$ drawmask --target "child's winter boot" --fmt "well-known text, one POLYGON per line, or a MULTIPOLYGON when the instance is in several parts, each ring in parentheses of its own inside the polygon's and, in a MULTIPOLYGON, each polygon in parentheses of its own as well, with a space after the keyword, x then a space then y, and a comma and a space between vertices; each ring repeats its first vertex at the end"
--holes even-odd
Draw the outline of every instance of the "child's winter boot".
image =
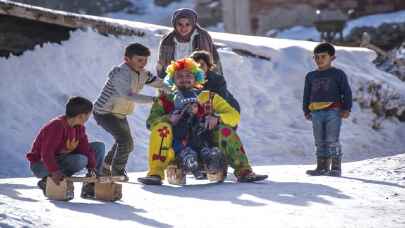
POLYGON ((315 170, 308 170, 305 172, 309 175, 314 176, 328 175, 330 171, 330 165, 331 161, 330 158, 321 157, 317 157, 317 166, 315 170))
POLYGON ((332 158, 332 162, 330 174, 332 176, 340 177, 341 175, 341 161, 342 157, 341 155, 339 156, 333 156, 332 158))

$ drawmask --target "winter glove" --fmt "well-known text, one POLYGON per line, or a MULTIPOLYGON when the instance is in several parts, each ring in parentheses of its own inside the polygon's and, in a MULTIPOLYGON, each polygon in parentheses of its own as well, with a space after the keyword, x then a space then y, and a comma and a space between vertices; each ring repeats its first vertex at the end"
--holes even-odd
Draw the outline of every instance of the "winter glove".
POLYGON ((342 111, 340 113, 341 118, 346 119, 350 116, 350 112, 346 110, 342 111))
POLYGON ((304 114, 305 118, 305 119, 310 120, 312 120, 312 116, 311 113, 306 113, 304 114))
POLYGON ((58 171, 52 172, 50 178, 51 176, 51 178, 56 185, 59 185, 62 180, 63 182, 64 177, 65 177, 63 173, 59 170, 58 171))

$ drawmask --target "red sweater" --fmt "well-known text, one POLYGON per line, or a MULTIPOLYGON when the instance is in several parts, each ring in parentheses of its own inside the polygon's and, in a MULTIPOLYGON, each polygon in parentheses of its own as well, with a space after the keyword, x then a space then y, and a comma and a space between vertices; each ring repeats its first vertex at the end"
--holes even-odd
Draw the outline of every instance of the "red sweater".
POLYGON ((95 168, 96 164, 95 159, 95 153, 90 146, 86 135, 84 126, 80 126, 70 127, 65 116, 60 116, 50 121, 41 129, 34 142, 30 151, 28 152, 27 157, 31 164, 35 163, 42 160, 42 161, 49 172, 53 172, 59 170, 59 166, 56 159, 57 155, 67 151, 66 144, 67 140, 79 140, 79 144, 72 153, 77 153, 84 154, 88 159, 88 168, 95 168))

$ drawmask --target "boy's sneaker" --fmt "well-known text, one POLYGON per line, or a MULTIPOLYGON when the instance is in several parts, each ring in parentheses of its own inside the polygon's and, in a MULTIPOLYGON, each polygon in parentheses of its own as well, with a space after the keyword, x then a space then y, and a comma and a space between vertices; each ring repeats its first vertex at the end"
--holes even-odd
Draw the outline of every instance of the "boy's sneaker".
POLYGON ((44 196, 46 196, 46 189, 47 177, 42 178, 39 182, 38 180, 37 185, 43 192, 44 196))
POLYGON ((114 171, 112 172, 112 176, 123 176, 124 178, 123 182, 128 182, 129 180, 129 178, 125 169, 122 169, 118 171, 114 171))
POLYGON ((93 183, 83 183, 81 191, 81 197, 85 199, 90 199, 95 198, 95 184, 93 183))
POLYGON ((111 176, 112 174, 112 170, 111 172, 112 167, 111 165, 104 162, 103 161, 101 172, 103 176, 111 176))
POLYGON ((139 182, 146 185, 162 185, 162 181, 160 176, 156 175, 150 175, 152 176, 141 177, 137 179, 138 181, 139 182))
POLYGON ((250 172, 246 174, 239 177, 238 178, 238 182, 253 182, 260 181, 264 180, 268 178, 268 175, 264 175, 256 174, 254 172, 250 172))

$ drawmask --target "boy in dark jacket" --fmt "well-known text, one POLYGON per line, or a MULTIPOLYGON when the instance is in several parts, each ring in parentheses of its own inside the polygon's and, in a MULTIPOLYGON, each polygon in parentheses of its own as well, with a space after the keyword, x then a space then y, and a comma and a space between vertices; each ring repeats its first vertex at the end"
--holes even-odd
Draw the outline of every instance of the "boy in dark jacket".
POLYGON ((191 54, 190 58, 191 58, 195 61, 200 64, 200 68, 205 72, 206 81, 204 85, 203 90, 208 90, 216 93, 226 100, 228 103, 240 113, 240 106, 238 102, 230 92, 227 88, 225 78, 221 75, 213 71, 215 65, 213 62, 212 57, 210 53, 206 51, 196 51, 191 54))
POLYGON ((345 73, 343 71, 332 66, 332 62, 335 58, 335 49, 330 43, 321 43, 314 48, 314 58, 317 65, 318 69, 307 74, 305 80, 305 84, 303 100, 303 112, 307 120, 312 120, 313 126, 313 132, 315 140, 317 163, 317 168, 314 170, 308 170, 306 174, 315 176, 322 175, 341 176, 341 163, 342 155, 341 146, 339 141, 339 137, 341 125, 341 118, 345 119, 349 117, 352 105, 352 92, 345 73))
MULTIPOLYGON (((87 167, 89 174, 93 175, 100 174, 102 161, 103 161, 105 149, 104 144, 100 142, 89 143, 85 130, 84 124, 86 123, 91 113, 93 105, 91 101, 81 97, 71 97, 66 104, 66 111, 65 115, 55 118, 42 127, 33 144, 31 149, 27 155, 30 165, 31 170, 36 177, 41 178, 37 185, 45 192, 46 186, 46 179, 49 175, 58 186, 65 176, 71 176, 82 169, 87 167)), ((94 193, 94 188, 82 188, 89 192, 82 192, 82 196, 90 197, 89 194, 94 193)))

